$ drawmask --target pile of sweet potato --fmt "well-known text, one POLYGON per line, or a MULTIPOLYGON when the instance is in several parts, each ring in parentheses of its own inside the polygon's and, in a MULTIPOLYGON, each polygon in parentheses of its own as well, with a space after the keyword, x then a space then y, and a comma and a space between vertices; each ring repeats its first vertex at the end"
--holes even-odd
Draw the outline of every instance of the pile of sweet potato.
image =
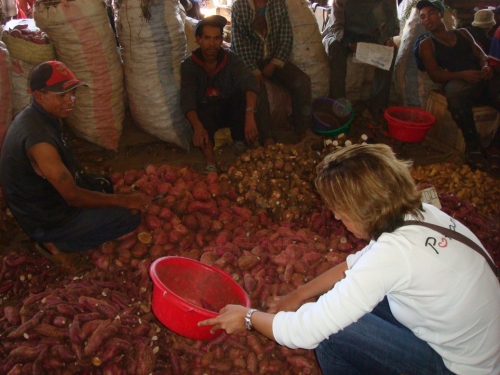
POLYGON ((466 164, 459 166, 449 163, 442 163, 425 166, 420 166, 412 169, 412 176, 418 184, 423 184, 428 183, 434 185, 437 191, 440 192, 455 195, 460 201, 468 201, 474 204, 479 211, 485 214, 500 215, 500 201, 498 197, 500 194, 500 188, 499 179, 479 170, 473 171, 466 164))
POLYGON ((16 25, 13 29, 9 30, 4 30, 2 35, 8 35, 14 38, 20 39, 37 44, 49 44, 51 43, 46 33, 39 30, 34 31, 29 29, 27 25, 16 25))

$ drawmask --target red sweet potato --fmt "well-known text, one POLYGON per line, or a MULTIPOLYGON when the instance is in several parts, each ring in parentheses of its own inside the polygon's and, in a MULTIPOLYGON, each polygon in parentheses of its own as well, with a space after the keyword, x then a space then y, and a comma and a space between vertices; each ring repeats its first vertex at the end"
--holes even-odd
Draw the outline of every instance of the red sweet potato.
POLYGON ((162 224, 162 223, 158 217, 156 216, 151 215, 147 215, 144 217, 144 221, 149 230, 151 230, 151 231, 158 228, 161 228, 162 224))
POLYGON ((154 353, 152 348, 147 345, 143 344, 139 344, 135 346, 136 355, 135 360, 136 358, 136 368, 135 375, 148 375, 153 372, 155 365, 156 361, 156 357, 154 353))
POLYGON ((246 256, 242 256, 238 258, 238 266, 240 270, 245 272, 250 270, 258 264, 260 264, 260 260, 257 256, 253 255, 250 255, 246 256))
POLYGON ((18 362, 23 363, 34 361, 43 350, 47 349, 47 345, 40 345, 33 347, 24 345, 16 348, 12 350, 9 354, 9 358, 15 358, 18 362))
POLYGON ((24 323, 20 326, 14 331, 8 334, 7 338, 17 338, 21 337, 25 333, 38 325, 44 314, 44 311, 39 311, 38 313, 34 315, 31 319, 24 323))
POLYGON ((103 334, 105 329, 111 322, 109 319, 108 320, 102 321, 89 338, 85 346, 84 350, 84 354, 87 356, 92 355, 98 348, 101 344, 103 339, 103 334))
POLYGON ((6 306, 4 309, 4 315, 7 321, 11 324, 17 325, 21 322, 21 318, 19 314, 19 309, 13 306, 6 306))

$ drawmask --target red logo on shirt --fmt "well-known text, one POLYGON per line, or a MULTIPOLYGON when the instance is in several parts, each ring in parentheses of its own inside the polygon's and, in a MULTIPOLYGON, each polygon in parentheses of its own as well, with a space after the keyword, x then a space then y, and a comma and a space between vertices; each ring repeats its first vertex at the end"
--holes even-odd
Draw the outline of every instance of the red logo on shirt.
POLYGON ((443 237, 441 240, 442 241, 438 243, 438 246, 442 248, 443 248, 447 247, 448 241, 447 243, 447 239, 443 237))
POLYGON ((206 96, 211 97, 215 97, 220 95, 220 90, 217 88, 207 88, 206 92, 206 96))

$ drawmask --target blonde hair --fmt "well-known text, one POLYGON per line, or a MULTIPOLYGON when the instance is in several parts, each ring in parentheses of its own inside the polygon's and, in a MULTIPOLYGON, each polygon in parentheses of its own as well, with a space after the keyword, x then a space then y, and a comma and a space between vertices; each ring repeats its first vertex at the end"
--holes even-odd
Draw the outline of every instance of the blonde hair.
POLYGON ((392 232, 403 224, 405 214, 411 214, 418 218, 422 218, 421 194, 417 189, 409 171, 412 165, 411 161, 398 160, 390 147, 383 144, 368 145, 354 145, 337 150, 326 156, 317 168, 316 188, 326 204, 335 213, 346 214, 357 226, 371 238, 376 239, 384 232, 392 232))

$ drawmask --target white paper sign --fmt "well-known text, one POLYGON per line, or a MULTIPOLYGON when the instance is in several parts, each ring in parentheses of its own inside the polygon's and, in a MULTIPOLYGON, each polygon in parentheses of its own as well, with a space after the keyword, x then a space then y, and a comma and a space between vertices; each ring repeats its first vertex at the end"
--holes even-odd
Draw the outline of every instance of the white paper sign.
POLYGON ((388 70, 390 69, 393 60, 394 48, 392 47, 369 43, 357 43, 356 52, 353 61, 363 63, 369 64, 381 69, 388 70))
POLYGON ((440 209, 442 207, 440 203, 438 194, 435 188, 434 187, 430 187, 421 191, 422 195, 421 200, 423 201, 422 202, 431 204, 440 209))

